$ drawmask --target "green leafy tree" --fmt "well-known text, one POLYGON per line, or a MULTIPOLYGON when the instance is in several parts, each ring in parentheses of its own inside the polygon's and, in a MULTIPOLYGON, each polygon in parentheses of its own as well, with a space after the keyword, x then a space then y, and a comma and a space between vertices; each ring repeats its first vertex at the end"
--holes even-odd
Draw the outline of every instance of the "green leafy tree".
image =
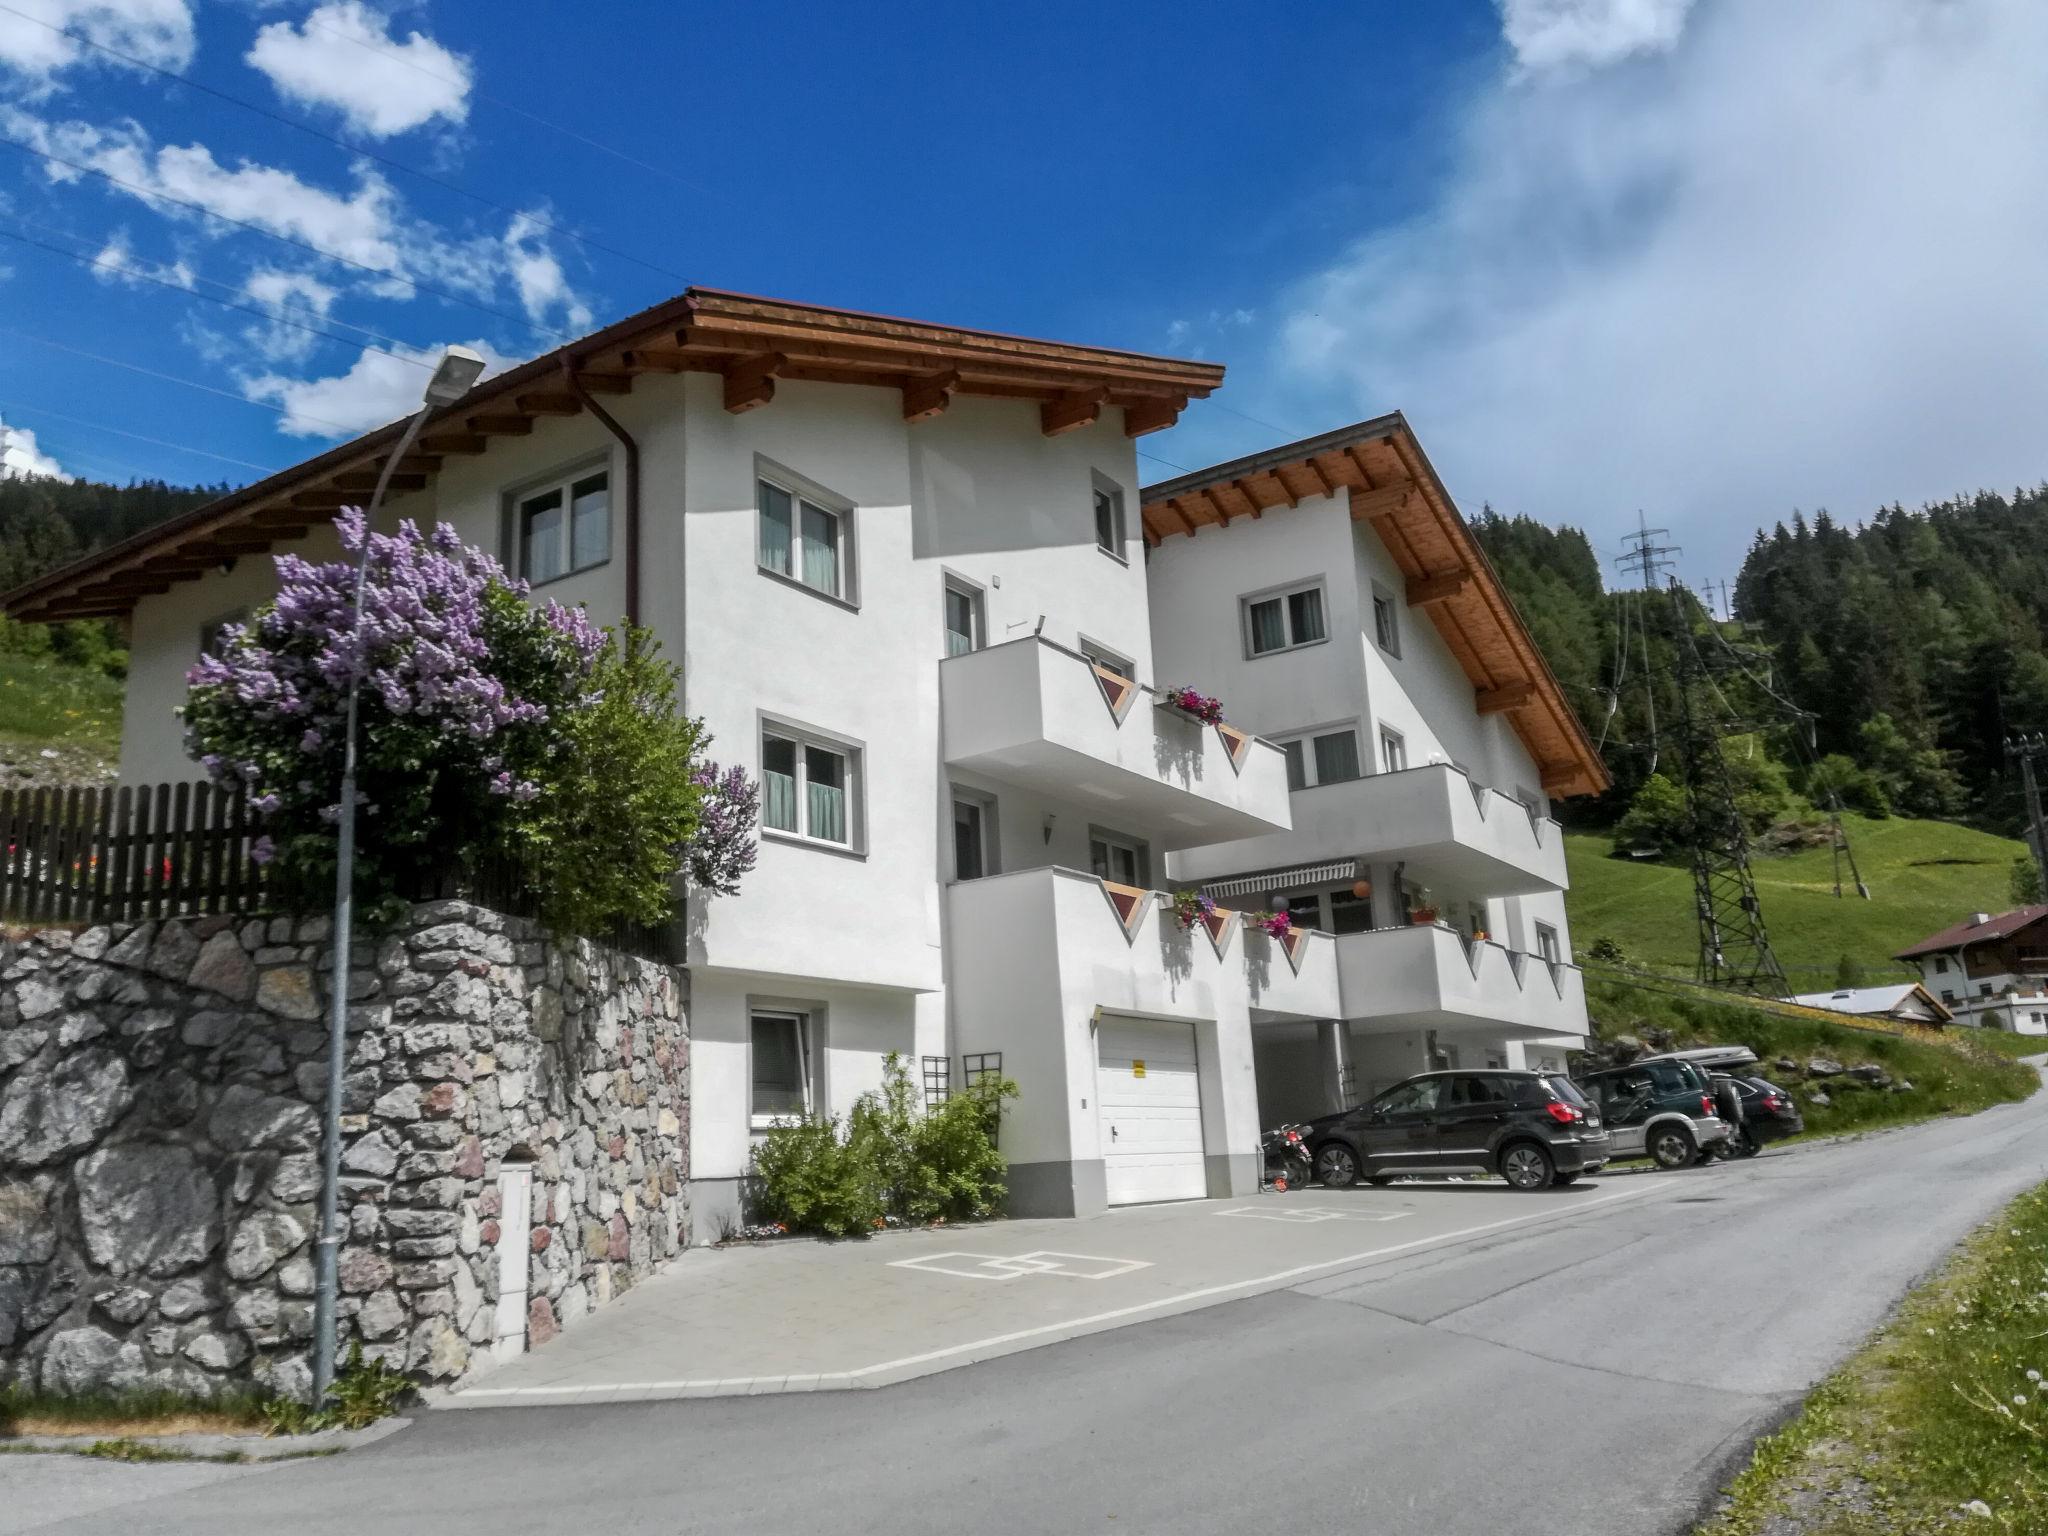
POLYGON ((2010 881, 2010 898, 2015 906, 2035 905, 2048 898, 2044 898, 2038 861, 2029 853, 2015 857, 2011 868, 2010 881))
POLYGON ((1679 787, 1660 773, 1653 773, 1643 781, 1625 815, 1614 829, 1613 842, 1616 851, 1625 853, 1647 848, 1670 852, 1685 846, 1689 835, 1689 818, 1684 794, 1679 787))
POLYGON ((1903 813, 1920 817, 1943 818, 1958 816, 1966 803, 1963 787, 1943 750, 1907 732, 1888 713, 1879 713, 1864 722, 1858 730, 1862 758, 1891 803, 1903 813))

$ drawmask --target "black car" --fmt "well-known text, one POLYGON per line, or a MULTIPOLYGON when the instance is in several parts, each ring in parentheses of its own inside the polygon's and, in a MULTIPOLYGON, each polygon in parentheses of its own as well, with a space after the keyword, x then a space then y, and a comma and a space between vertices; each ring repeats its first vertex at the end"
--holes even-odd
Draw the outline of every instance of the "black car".
POLYGON ((1765 1144, 1799 1134, 1805 1129, 1801 1112, 1790 1094, 1766 1079, 1751 1075, 1731 1075, 1735 1090, 1742 1100, 1743 1117, 1736 1130, 1739 1157, 1756 1156, 1765 1144))
POLYGON ((1435 1072, 1412 1077, 1379 1094, 1370 1104, 1313 1121, 1303 1129, 1316 1177, 1328 1188, 1350 1187, 1361 1177, 1382 1186, 1399 1175, 1474 1170, 1499 1173, 1516 1190, 1536 1190, 1569 1183, 1606 1163, 1608 1140, 1598 1115, 1573 1082, 1562 1073, 1493 1070, 1435 1072))

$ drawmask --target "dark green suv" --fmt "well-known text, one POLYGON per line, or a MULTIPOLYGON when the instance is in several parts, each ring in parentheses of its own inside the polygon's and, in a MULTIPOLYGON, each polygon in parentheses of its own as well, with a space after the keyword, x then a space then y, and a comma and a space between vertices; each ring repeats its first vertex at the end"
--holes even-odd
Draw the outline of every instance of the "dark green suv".
POLYGON ((1599 1116, 1571 1080, 1560 1073, 1461 1070, 1425 1074, 1402 1081, 1362 1107, 1317 1119, 1302 1129, 1316 1177, 1329 1188, 1350 1187, 1361 1177, 1381 1186, 1401 1175, 1459 1171, 1497 1172, 1516 1190, 1537 1190, 1570 1183, 1606 1162, 1608 1141, 1599 1116))

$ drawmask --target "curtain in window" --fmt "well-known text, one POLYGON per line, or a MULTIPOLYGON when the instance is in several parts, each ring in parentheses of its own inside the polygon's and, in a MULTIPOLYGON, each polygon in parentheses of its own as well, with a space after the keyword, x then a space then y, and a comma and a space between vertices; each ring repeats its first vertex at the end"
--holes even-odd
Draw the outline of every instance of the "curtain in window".
POLYGON ((806 585, 836 596, 840 591, 839 568, 839 519, 834 515, 807 502, 802 504, 802 580, 806 585))
POLYGON ((1325 635, 1320 591, 1315 589, 1290 594, 1287 600, 1295 644, 1303 644, 1323 639, 1325 635))
POLYGON ((523 574, 530 582, 539 583, 554 579, 565 573, 563 543, 562 493, 558 488, 526 502, 521 509, 522 521, 523 574))
POLYGON ((1255 654, 1283 648, 1286 644, 1281 603, 1277 598, 1251 603, 1248 608, 1251 633, 1251 647, 1255 654))
POLYGON ((576 482, 571 489, 571 570, 581 570, 603 562, 609 558, 609 508, 607 475, 597 474, 576 482))
POLYGON ((763 568, 786 575, 791 574, 792 518, 792 499, 788 493, 764 481, 758 484, 759 513, 758 563, 763 568))
POLYGON ((845 759, 838 754, 817 747, 806 747, 807 803, 807 831, 811 837, 842 843, 849 841, 846 820, 846 781, 845 759))
POLYGON ((1099 547, 1114 552, 1118 551, 1121 540, 1120 535, 1117 498, 1107 492, 1098 489, 1094 494, 1094 507, 1096 526, 1096 538, 1099 547))
POLYGON ((973 598, 967 593, 948 587, 945 592, 946 634, 946 652, 949 657, 964 654, 974 650, 974 631, 973 598))
POLYGON ((764 738, 762 758, 762 825, 791 833, 799 830, 797 813, 795 744, 779 738, 764 738))
POLYGON ((1359 777, 1359 766, 1356 735, 1349 731, 1318 736, 1314 742, 1318 783, 1328 784, 1359 777))

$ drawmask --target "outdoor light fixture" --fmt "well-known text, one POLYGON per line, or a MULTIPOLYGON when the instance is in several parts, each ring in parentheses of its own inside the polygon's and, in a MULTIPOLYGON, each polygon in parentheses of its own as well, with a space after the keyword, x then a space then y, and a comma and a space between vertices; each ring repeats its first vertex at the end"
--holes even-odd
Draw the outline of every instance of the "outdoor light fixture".
MULTIPOLYGON (((336 889, 329 1008, 329 1028, 317 1261, 313 1403, 322 1404, 334 1378, 340 1232, 338 1221, 342 1087, 345 1068, 347 1011, 352 941, 352 890, 354 867, 358 698, 362 657, 359 647, 352 660, 347 698, 343 771, 339 794, 336 889)), ((354 613, 358 633, 367 577, 370 533, 394 472, 409 451, 429 416, 465 397, 486 366, 483 358, 467 348, 451 347, 445 351, 424 390, 422 407, 412 416, 384 464, 364 516, 363 539, 356 558, 354 613)))

